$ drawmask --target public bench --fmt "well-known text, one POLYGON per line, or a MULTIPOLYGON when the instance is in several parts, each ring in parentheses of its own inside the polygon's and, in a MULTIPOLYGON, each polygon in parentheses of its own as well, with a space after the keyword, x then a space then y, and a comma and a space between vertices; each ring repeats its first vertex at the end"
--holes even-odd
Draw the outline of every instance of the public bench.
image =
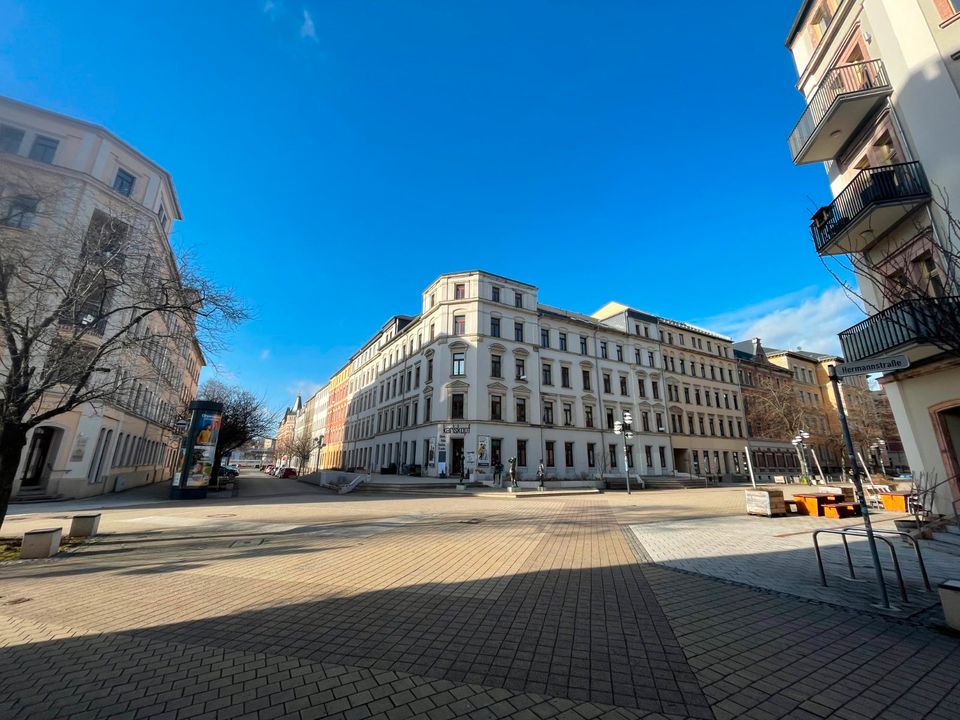
POLYGON ((823 516, 830 518, 840 519, 857 517, 861 511, 861 507, 859 503, 851 502, 844 502, 840 503, 830 503, 822 505, 823 511, 823 516))

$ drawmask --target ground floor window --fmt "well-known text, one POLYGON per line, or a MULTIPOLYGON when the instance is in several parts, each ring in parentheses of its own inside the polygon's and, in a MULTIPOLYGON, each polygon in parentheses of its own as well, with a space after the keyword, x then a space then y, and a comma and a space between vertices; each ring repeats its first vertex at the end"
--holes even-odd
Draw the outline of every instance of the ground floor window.
POLYGON ((587 458, 589 467, 595 467, 596 462, 595 453, 595 443, 587 443, 587 458))
POLYGON ((555 443, 552 441, 548 441, 545 443, 546 455, 546 466, 551 467, 555 466, 555 443))
POLYGON ((527 465, 527 440, 517 440, 517 453, 516 457, 517 461, 517 465, 522 467, 527 465))
POLYGON ((573 446, 574 444, 571 442, 567 442, 564 444, 565 462, 566 467, 572 467, 574 463, 573 446))

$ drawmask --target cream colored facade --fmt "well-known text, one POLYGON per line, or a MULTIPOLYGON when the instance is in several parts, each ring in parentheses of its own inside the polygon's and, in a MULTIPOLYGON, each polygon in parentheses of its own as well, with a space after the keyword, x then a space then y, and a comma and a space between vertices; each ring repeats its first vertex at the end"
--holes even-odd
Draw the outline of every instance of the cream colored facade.
MULTIPOLYGON (((13 242, 50 232, 52 218, 82 235, 96 212, 113 217, 122 213, 125 222, 136 224, 139 242, 149 243, 155 262, 168 265, 170 274, 177 271, 168 238, 173 222, 181 218, 179 205, 169 174, 104 128, 0 97, 0 179, 0 224, 0 242, 13 242), (10 208, 39 186, 50 192, 39 200, 36 216, 10 215, 10 208)), ((170 479, 177 460, 176 421, 196 396, 197 384, 204 359, 191 328, 176 327, 176 318, 154 316, 139 328, 138 334, 182 338, 158 343, 149 358, 141 355, 104 369, 115 377, 120 398, 114 403, 89 404, 55 417, 30 432, 13 487, 13 498, 53 496, 83 497, 170 479), (149 382, 138 364, 150 362, 161 381, 149 382)))
POLYGON ((936 245, 956 243, 937 200, 960 197, 960 148, 955 139, 960 120, 960 7, 955 0, 808 0, 803 3, 786 42, 796 62, 800 89, 809 106, 789 139, 796 163, 825 162, 834 201, 815 214, 810 230, 820 255, 853 255, 873 271, 874 278, 861 271, 860 284, 872 317, 840 334, 845 356, 852 362, 906 353, 912 367, 885 375, 880 381, 886 390, 912 471, 950 481, 940 487, 936 509, 952 513, 951 502, 960 496, 960 364, 926 340, 915 319, 935 304, 957 308, 957 297, 944 297, 943 287, 956 294, 936 245), (924 283, 928 297, 893 302, 900 272, 924 283))
POLYGON ((444 274, 422 292, 420 315, 392 317, 329 383, 324 466, 389 471, 417 471, 428 476, 459 476, 461 470, 479 479, 491 479, 496 464, 515 456, 521 479, 534 479, 541 460, 548 479, 623 478, 625 462, 633 476, 672 475, 675 470, 722 478, 743 472, 743 420, 729 338, 612 304, 592 317, 541 304, 536 286, 480 271, 444 274), (626 410, 633 415, 635 436, 627 442, 612 429, 626 410), (671 409, 679 417, 694 416, 694 425, 671 432, 671 409), (684 382, 704 393, 698 406, 692 394, 688 404, 681 389, 684 382), (335 409, 342 402, 342 441, 337 437, 335 409), (335 391, 345 386, 343 401, 335 400, 335 391))

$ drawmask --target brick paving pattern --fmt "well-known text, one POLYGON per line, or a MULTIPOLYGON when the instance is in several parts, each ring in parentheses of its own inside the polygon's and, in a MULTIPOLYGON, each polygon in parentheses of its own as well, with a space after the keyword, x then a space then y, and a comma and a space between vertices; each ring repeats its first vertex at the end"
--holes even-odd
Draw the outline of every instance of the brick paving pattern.
POLYGON ((5 718, 445 718, 782 718, 957 717, 960 706, 960 641, 929 629, 750 589, 654 565, 625 525, 735 512, 743 493, 692 491, 506 501, 493 498, 324 497, 195 508, 184 506, 112 511, 106 526, 114 532, 66 557, 0 566, 0 717, 5 718))

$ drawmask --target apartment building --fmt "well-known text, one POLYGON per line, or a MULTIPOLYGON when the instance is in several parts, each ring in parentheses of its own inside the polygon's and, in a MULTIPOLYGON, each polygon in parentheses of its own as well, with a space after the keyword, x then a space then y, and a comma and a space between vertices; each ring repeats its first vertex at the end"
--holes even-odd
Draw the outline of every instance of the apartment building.
POLYGON ((947 199, 960 197, 960 150, 956 142, 956 129, 960 123, 960 7, 955 0, 805 0, 786 38, 799 74, 798 88, 808 103, 788 142, 796 164, 824 162, 834 200, 815 213, 810 227, 816 251, 823 256, 841 255, 854 266, 870 318, 840 333, 843 354, 850 362, 906 353, 911 367, 886 373, 881 380, 888 395, 912 470, 954 480, 942 486, 937 509, 950 512, 950 502, 960 494, 960 367, 956 353, 937 342, 946 319, 957 317, 957 233, 944 206, 947 199))
POLYGON ((745 472, 743 416, 729 338, 612 303, 591 316, 540 304, 536 286, 480 271, 444 274, 422 292, 420 315, 392 317, 329 382, 323 467, 363 468, 389 471, 418 471, 425 475, 490 477, 495 466, 515 456, 520 476, 532 480, 541 461, 548 477, 572 479, 623 476, 625 466, 635 476, 672 474, 675 470, 719 479, 745 472), (634 437, 626 441, 612 431, 625 412, 632 413, 634 437))
MULTIPOLYGON (((71 288, 86 287, 87 291, 69 291, 76 311, 62 314, 46 342, 51 350, 39 363, 47 363, 58 344, 73 343, 79 352, 92 352, 133 318, 131 313, 119 318, 108 314, 112 304, 156 290, 153 281, 160 279, 167 291, 189 293, 180 284, 176 261, 168 240, 174 222, 182 217, 171 177, 160 166, 102 127, 5 98, 0 98, 0 247, 9 252, 20 245, 37 254, 54 248, 63 260, 61 266, 49 268, 50 277, 71 288), (95 292, 77 267, 91 268, 91 257, 107 258, 99 266, 111 289, 95 292)), ((13 488, 14 497, 29 498, 48 496, 83 497, 171 478, 177 458, 178 421, 183 419, 186 406, 196 398, 197 385, 204 358, 196 339, 193 321, 169 312, 152 314, 123 335, 130 341, 96 372, 114 384, 110 401, 90 402, 31 429, 13 488)), ((44 298, 56 309, 59 297, 53 289, 44 298)), ((39 414, 49 407, 51 391, 37 405, 39 414)), ((0 373, 10 367, 0 348, 0 373)))

